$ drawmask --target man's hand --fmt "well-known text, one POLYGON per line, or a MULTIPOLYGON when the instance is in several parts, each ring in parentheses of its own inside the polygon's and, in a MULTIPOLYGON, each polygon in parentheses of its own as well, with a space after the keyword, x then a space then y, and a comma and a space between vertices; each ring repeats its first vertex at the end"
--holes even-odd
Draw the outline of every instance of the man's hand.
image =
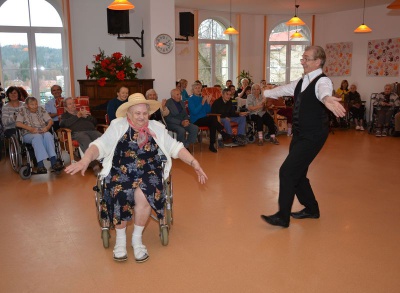
POLYGON ((340 103, 341 99, 333 96, 327 96, 323 98, 323 102, 328 109, 337 117, 344 117, 346 112, 346 111, 342 104, 340 103))

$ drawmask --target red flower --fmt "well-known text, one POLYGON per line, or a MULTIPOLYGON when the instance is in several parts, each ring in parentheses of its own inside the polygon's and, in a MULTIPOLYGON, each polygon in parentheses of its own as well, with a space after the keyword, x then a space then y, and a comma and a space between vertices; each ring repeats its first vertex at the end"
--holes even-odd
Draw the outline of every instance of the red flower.
POLYGON ((101 61, 101 66, 103 69, 107 68, 108 64, 109 66, 110 60, 106 59, 105 59, 101 61))
POLYGON ((134 64, 135 68, 137 68, 141 69, 142 67, 141 63, 136 63, 134 64))
POLYGON ((122 55, 120 52, 116 52, 112 54, 113 57, 117 59, 119 59, 123 56, 122 55))
POLYGON ((86 75, 87 79, 89 79, 91 71, 91 69, 90 71, 87 64, 86 66, 86 75))
POLYGON ((98 55, 94 55, 95 59, 95 61, 99 61, 101 59, 101 55, 99 53, 98 55))
POLYGON ((101 79, 97 80, 97 82, 99 85, 100 86, 104 86, 106 83, 106 78, 102 77, 104 78, 99 78, 101 79))
POLYGON ((125 74, 123 70, 121 71, 119 71, 116 76, 118 78, 116 79, 123 80, 124 80, 125 76, 125 74))

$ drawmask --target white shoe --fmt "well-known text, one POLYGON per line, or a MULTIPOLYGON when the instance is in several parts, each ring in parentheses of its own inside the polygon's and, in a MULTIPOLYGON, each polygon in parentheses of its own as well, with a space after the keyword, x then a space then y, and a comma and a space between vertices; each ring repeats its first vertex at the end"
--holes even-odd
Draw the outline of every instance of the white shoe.
POLYGON ((147 261, 149 257, 146 247, 142 244, 136 244, 131 246, 133 246, 133 248, 136 262, 141 263, 147 261))
POLYGON ((360 126, 357 125, 355 128, 355 130, 360 130, 361 129, 360 126))
POLYGON ((118 245, 116 244, 113 251, 113 257, 115 261, 126 261, 128 257, 127 256, 126 244, 124 245, 118 245))
POLYGON ((364 130, 363 126, 360 126, 360 131, 364 131, 365 129, 364 130))

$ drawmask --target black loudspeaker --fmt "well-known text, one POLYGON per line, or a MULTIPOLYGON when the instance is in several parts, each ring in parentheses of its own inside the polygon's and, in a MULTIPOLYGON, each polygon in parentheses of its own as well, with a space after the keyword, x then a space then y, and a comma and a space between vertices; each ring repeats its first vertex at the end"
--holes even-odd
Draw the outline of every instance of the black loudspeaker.
POLYGON ((179 14, 180 34, 181 36, 185 36, 185 37, 189 36, 193 37, 194 35, 194 14, 190 12, 180 12, 179 14))
POLYGON ((128 34, 130 33, 129 24, 129 10, 112 10, 107 8, 107 17, 108 33, 111 34, 128 34))

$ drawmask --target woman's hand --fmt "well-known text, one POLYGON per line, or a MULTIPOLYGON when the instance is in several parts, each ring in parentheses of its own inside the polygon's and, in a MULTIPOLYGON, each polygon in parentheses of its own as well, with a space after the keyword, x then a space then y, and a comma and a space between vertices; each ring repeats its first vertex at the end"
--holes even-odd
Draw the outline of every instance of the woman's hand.
POLYGON ((191 165, 194 169, 198 176, 199 183, 204 184, 205 184, 206 180, 208 180, 208 178, 204 171, 202 169, 199 163, 195 158, 191 163, 191 165))
POLYGON ((65 168, 65 172, 69 174, 73 175, 80 171, 82 176, 84 176, 85 172, 86 171, 88 167, 90 162, 86 160, 84 159, 86 158, 82 158, 81 160, 75 163, 73 163, 67 167, 65 168))
POLYGON ((30 125, 28 131, 33 134, 41 133, 40 132, 38 128, 30 127, 30 125))

